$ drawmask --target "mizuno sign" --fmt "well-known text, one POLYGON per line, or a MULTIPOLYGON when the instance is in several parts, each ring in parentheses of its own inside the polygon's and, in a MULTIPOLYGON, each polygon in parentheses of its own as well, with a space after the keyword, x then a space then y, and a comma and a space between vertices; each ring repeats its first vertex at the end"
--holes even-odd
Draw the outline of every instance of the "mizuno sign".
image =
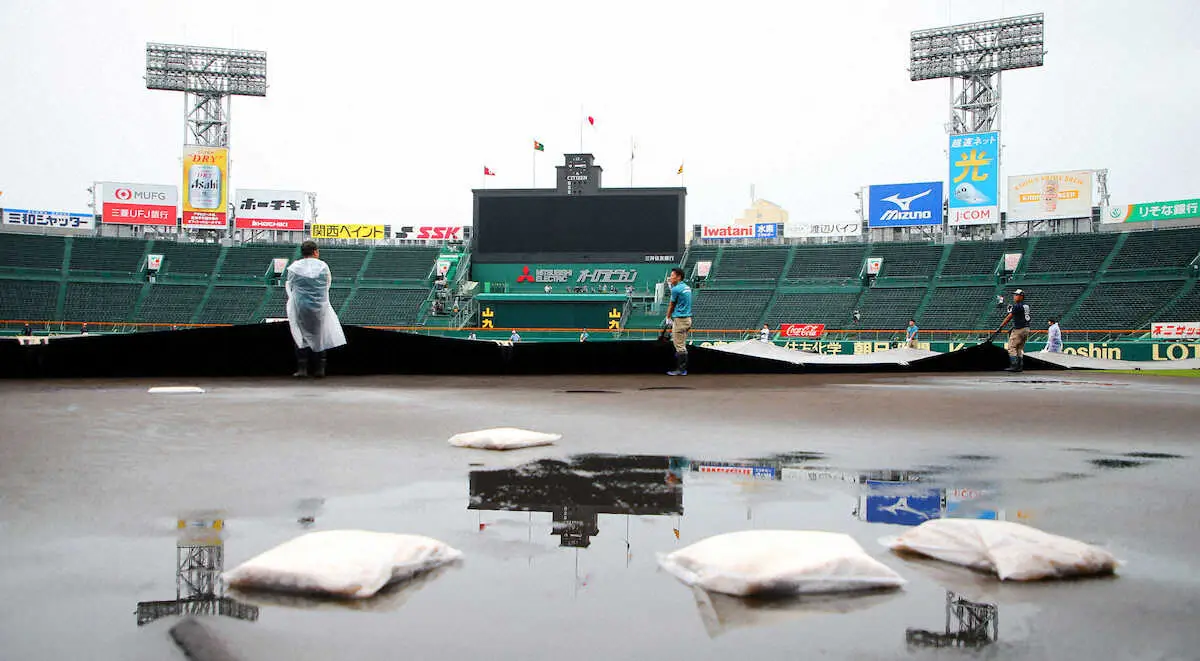
POLYGON ((926 182, 921 183, 882 185, 870 186, 868 198, 868 227, 938 226, 942 224, 943 182, 926 182))

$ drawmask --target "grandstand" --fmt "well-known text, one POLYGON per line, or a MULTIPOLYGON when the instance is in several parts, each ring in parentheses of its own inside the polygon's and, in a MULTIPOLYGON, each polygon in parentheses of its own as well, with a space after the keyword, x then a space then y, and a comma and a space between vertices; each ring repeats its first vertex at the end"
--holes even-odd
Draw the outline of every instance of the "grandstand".
POLYGON ((135 274, 142 268, 147 246, 145 241, 131 241, 120 239, 94 238, 77 237, 72 240, 70 267, 72 273, 86 274, 90 273, 135 274))
POLYGON ((163 255, 163 261, 158 273, 167 276, 178 276, 188 278, 208 278, 215 272, 217 260, 220 254, 220 245, 207 243, 183 243, 171 241, 155 241, 151 247, 149 252, 163 255))

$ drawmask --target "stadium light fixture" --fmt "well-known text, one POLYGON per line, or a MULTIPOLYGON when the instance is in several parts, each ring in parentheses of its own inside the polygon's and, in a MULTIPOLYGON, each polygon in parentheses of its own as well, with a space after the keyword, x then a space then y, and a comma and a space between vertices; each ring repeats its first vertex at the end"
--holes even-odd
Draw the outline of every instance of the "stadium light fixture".
POLYGON ((230 98, 235 95, 265 97, 267 93, 267 56, 265 51, 259 51, 148 43, 146 47, 145 83, 148 89, 181 92, 185 94, 185 144, 221 147, 229 147, 230 98))

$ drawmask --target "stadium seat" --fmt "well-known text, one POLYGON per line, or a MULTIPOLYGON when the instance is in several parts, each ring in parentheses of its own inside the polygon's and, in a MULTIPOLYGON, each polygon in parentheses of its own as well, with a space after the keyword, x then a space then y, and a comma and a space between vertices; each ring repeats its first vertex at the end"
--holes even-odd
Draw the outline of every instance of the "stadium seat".
POLYGON ((335 278, 339 280, 352 281, 357 278, 359 272, 368 255, 369 249, 363 248, 326 248, 320 250, 320 259, 326 262, 335 278))
POLYGON ((1026 255, 1024 273, 1052 274, 1095 273, 1113 249, 1117 238, 1117 234, 1065 234, 1041 237, 1037 240, 1031 255, 1026 255))
POLYGON ((260 321, 253 316, 267 295, 267 288, 260 286, 218 286, 213 288, 195 320, 199 323, 218 323, 241 324, 260 321))
POLYGON ((1109 271, 1147 270, 1185 267, 1200 255, 1200 228, 1131 232, 1120 250, 1108 268, 1109 271))
POLYGON ((159 273, 167 276, 201 277, 206 278, 211 276, 214 272, 221 247, 217 244, 207 243, 183 243, 168 241, 155 241, 149 252, 163 255, 163 262, 159 273))
POLYGON ((698 329, 722 329, 739 330, 756 328, 773 293, 771 289, 751 290, 725 290, 703 289, 694 291, 693 310, 693 326, 698 329))
POLYGON ((1182 297, 1151 316, 1150 321, 1167 322, 1200 321, 1200 284, 1196 284, 1189 292, 1182 297))
POLYGON ((190 322, 198 307, 207 288, 203 285, 166 285, 160 284, 152 286, 137 315, 136 321, 146 323, 159 323, 182 324, 190 322))
POLYGON ((370 325, 409 326, 418 323, 421 306, 428 297, 429 290, 423 289, 365 288, 360 287, 349 301, 341 316, 344 323, 370 325))
POLYGON ((1004 246, 1001 242, 987 241, 973 241, 954 243, 940 276, 945 279, 964 278, 969 278, 973 276, 990 276, 995 274, 1004 252, 1004 246))
POLYGON ((58 272, 62 271, 64 252, 66 243, 64 237, 31 235, 5 232, 0 234, 0 270, 9 271, 25 270, 39 272, 58 272))
POLYGON ((1086 330, 1100 329, 1109 330, 1136 329, 1149 322, 1151 316, 1177 294, 1183 284, 1183 280, 1105 283, 1098 284, 1080 305, 1063 323, 1063 328, 1086 330))
POLYGON ((711 278, 716 281, 760 281, 773 282, 777 281, 788 256, 788 248, 784 246, 764 248, 728 247, 723 250, 719 261, 716 265, 711 278))
MULTIPOLYGON (((260 313, 252 321, 260 321, 273 318, 278 319, 286 318, 286 309, 287 295, 284 287, 272 286, 268 288, 267 299, 260 313)), ((351 287, 331 287, 330 292, 330 302, 335 311, 339 311, 352 291, 351 287)))
POLYGON ((141 240, 106 238, 74 237, 72 241, 70 268, 71 273, 95 273, 134 274, 141 270, 147 244, 141 240))
POLYGON ((142 284, 120 283, 69 282, 67 286, 64 304, 63 321, 86 322, 127 322, 132 317, 135 305, 142 288, 142 284))
POLYGON ((852 314, 856 303, 860 295, 860 289, 849 292, 837 293, 813 293, 799 292, 779 294, 767 315, 766 322, 772 329, 777 329, 782 323, 820 323, 831 329, 842 329, 852 327, 852 314))
POLYGON ((802 246, 796 247, 793 259, 785 279, 793 282, 846 280, 858 278, 861 274, 867 248, 866 244, 840 244, 824 246, 802 246))
POLYGON ((227 250, 225 259, 217 278, 226 280, 237 279, 265 279, 272 268, 272 262, 274 258, 286 257, 290 259, 298 256, 298 246, 290 244, 251 244, 240 246, 231 246, 227 250))
POLYGON ((861 317, 858 327, 865 329, 879 329, 884 330, 901 329, 907 326, 908 321, 914 317, 926 291, 926 287, 908 287, 896 288, 874 287, 868 289, 859 305, 861 317))
POLYGON ((868 248, 866 257, 880 257, 884 259, 878 278, 900 278, 914 280, 927 280, 933 277, 943 251, 943 246, 925 243, 874 243, 868 248))
MULTIPOLYGON (((693 246, 688 249, 684 262, 681 266, 687 278, 691 278, 695 275, 694 270, 699 262, 703 261, 712 262, 716 260, 718 248, 710 246, 693 246)), ((712 275, 710 270, 709 277, 712 275)))
POLYGON ((943 330, 975 330, 980 318, 988 308, 995 308, 994 287, 990 286, 936 287, 918 321, 918 325, 923 328, 943 330))
POLYGON ((440 252, 439 248, 413 247, 409 248, 387 247, 375 247, 363 276, 364 279, 381 280, 426 282, 430 280, 434 265, 440 252))
POLYGON ((0 280, 0 319, 7 320, 38 321, 49 321, 55 318, 59 288, 59 283, 54 281, 23 280, 0 280))

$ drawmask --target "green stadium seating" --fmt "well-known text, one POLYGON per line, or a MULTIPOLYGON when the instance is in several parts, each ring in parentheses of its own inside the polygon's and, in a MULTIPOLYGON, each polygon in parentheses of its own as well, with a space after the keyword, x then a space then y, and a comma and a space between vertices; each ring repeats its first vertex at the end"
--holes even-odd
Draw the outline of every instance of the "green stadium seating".
POLYGON ((760 281, 775 282, 779 277, 788 256, 788 247, 753 248, 743 247, 727 247, 722 251, 720 260, 716 265, 711 277, 715 280, 760 281))
POLYGON ((923 328, 942 330, 973 330, 986 309, 995 307, 994 287, 990 286, 936 287, 931 297, 918 321, 918 325, 923 328))
POLYGON ((142 288, 142 284, 120 283, 71 282, 67 284, 62 321, 89 322, 127 322, 132 316, 135 305, 142 288))
POLYGON ((822 281, 856 279, 861 275, 864 260, 866 256, 867 248, 866 244, 836 244, 824 246, 800 246, 795 248, 795 255, 786 275, 787 281, 822 281))
POLYGON ((1200 321, 1200 285, 1196 285, 1186 294, 1178 300, 1151 316, 1151 321, 1166 322, 1193 322, 1200 321))
POLYGON ((690 278, 692 276, 691 270, 698 262, 703 261, 713 262, 716 259, 718 248, 714 246, 693 246, 688 249, 684 263, 681 267, 690 278))
POLYGON ((64 237, 31 235, 5 232, 0 234, 0 270, 26 270, 44 272, 60 272, 62 269, 65 245, 64 237))
POLYGON ((267 294, 267 289, 262 286, 216 286, 211 292, 197 318, 197 323, 221 323, 244 324, 260 321, 253 316, 267 294))
POLYGON ((866 257, 883 257, 883 264, 878 278, 902 278, 918 280, 927 280, 933 277, 943 250, 943 246, 924 243, 875 243, 868 248, 866 257))
POLYGON ((163 255, 163 262, 159 274, 174 276, 210 277, 215 270, 221 247, 217 244, 193 243, 182 243, 167 241, 156 241, 149 252, 163 255))
POLYGON ((990 276, 995 273, 1005 250, 1001 242, 985 241, 973 241, 955 243, 941 273, 942 278, 949 279, 959 277, 984 276, 990 276))
POLYGON ((1117 238, 1116 234, 1105 233, 1103 234, 1070 234, 1045 236, 1038 239, 1032 254, 1025 257, 1024 273, 1095 273, 1113 249, 1117 238))
POLYGON ((69 269, 74 273, 83 273, 96 272, 120 274, 132 274, 140 272, 147 242, 139 240, 108 238, 75 237, 72 241, 72 249, 69 269))
POLYGON ((367 257, 369 250, 365 248, 355 249, 328 248, 320 250, 320 258, 327 263, 333 276, 340 280, 355 280, 364 262, 367 257))
POLYGON ((769 289, 755 290, 724 290, 703 289, 694 291, 693 308, 693 324, 696 329, 748 329, 756 327, 773 292, 769 289))
POLYGON ((346 307, 341 316, 345 323, 355 324, 405 326, 415 325, 418 320, 421 306, 430 294, 428 289, 359 288, 346 307))
POLYGON ((207 289, 205 285, 166 285, 161 284, 152 286, 136 317, 136 322, 181 324, 190 322, 207 289))
POLYGON ((865 329, 898 329, 905 328, 909 320, 914 317, 926 291, 926 287, 907 287, 895 288, 873 287, 868 289, 859 305, 861 319, 857 327, 865 329))
POLYGON ((767 315, 766 322, 773 330, 783 323, 822 323, 831 329, 843 329, 852 327, 852 312, 860 294, 859 289, 852 292, 838 293, 780 293, 767 315))
POLYGON ((1178 293, 1184 281, 1180 280, 1164 281, 1101 283, 1096 286, 1089 295, 1071 315, 1063 321, 1063 328, 1086 330, 1095 329, 1115 330, 1138 328, 1147 323, 1152 315, 1178 293))
POLYGON ((403 281, 429 281, 437 256, 441 253, 439 248, 414 247, 410 248, 376 247, 363 275, 365 279, 403 281))
POLYGON ((1066 313, 1076 302, 1086 289, 1086 284, 1021 283, 1012 285, 1005 290, 1006 304, 1002 307, 994 305, 985 315, 982 325, 984 329, 995 328, 1007 313, 1007 308, 1012 302, 1011 291, 1020 288, 1026 292, 1025 303, 1030 305, 1034 329, 1045 329, 1047 318, 1054 318, 1062 321, 1066 313))
POLYGON ((1184 267, 1196 259, 1200 251, 1200 228, 1132 232, 1127 237, 1126 241, 1108 268, 1109 271, 1121 271, 1184 267))
POLYGON ((22 280, 0 280, 0 319, 7 320, 42 321, 54 320, 55 316, 59 287, 59 283, 54 281, 22 280))
POLYGON ((218 279, 240 279, 265 278, 271 269, 273 259, 282 257, 293 258, 298 254, 298 247, 290 244, 249 244, 241 246, 234 246, 227 249, 225 260, 218 275, 218 279))
MULTIPOLYGON (((262 311, 254 321, 259 321, 270 318, 286 318, 286 310, 287 295, 284 287, 273 287, 269 287, 268 297, 262 311)), ((352 291, 350 287, 335 287, 330 288, 330 302, 335 311, 339 311, 352 291)))

